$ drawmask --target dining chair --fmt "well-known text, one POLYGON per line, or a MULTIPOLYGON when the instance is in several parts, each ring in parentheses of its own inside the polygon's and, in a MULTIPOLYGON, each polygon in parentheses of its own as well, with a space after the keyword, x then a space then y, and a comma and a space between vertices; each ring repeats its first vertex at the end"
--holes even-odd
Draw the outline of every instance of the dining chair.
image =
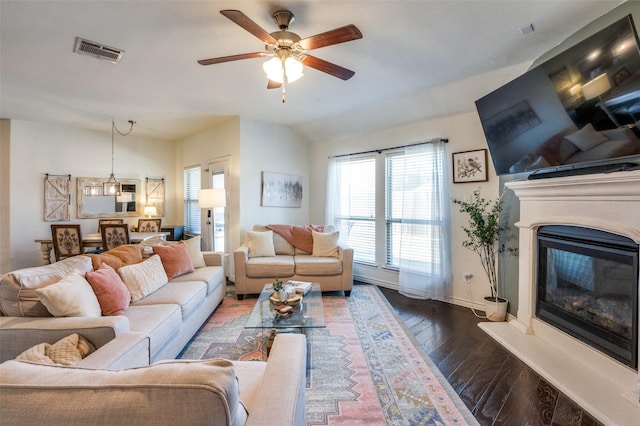
POLYGON ((124 220, 122 219, 99 219, 98 226, 98 232, 100 232, 100 229, 102 225, 111 224, 120 224, 124 223, 124 220))
POLYGON ((138 223, 137 232, 161 232, 161 219, 139 219, 138 223))
POLYGON ((102 247, 104 251, 110 250, 121 245, 128 244, 130 243, 128 225, 126 224, 105 224, 100 226, 100 231, 102 242, 102 247))
POLYGON ((79 224, 52 224, 51 227, 53 247, 56 261, 66 258, 78 255, 83 254, 84 250, 82 236, 79 224))

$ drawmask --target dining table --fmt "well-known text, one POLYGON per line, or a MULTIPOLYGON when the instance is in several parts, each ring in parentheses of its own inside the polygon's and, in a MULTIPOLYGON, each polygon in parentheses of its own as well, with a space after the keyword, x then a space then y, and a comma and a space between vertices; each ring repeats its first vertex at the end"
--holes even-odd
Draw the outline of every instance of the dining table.
MULTIPOLYGON (((129 239, 131 244, 138 244, 155 237, 160 237, 164 239, 171 233, 168 232, 129 232, 129 239)), ((41 248, 43 259, 43 264, 46 265, 51 263, 51 252, 53 248, 53 241, 51 237, 47 237, 49 238, 35 239, 34 242, 39 243, 41 248)), ((100 233, 88 233, 82 235, 83 241, 83 247, 94 247, 98 248, 102 247, 102 239, 100 233)))

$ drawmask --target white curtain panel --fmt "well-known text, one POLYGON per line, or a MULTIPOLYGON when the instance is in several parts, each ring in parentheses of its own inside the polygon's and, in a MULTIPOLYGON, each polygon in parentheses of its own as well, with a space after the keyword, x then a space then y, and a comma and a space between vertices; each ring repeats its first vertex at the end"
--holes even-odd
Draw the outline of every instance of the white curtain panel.
POLYGON ((400 270, 399 279, 400 293, 413 298, 443 300, 449 294, 452 279, 450 245, 450 223, 448 185, 448 164, 446 152, 446 144, 438 139, 430 143, 408 147, 403 161, 408 162, 404 168, 406 175, 403 181, 405 188, 400 192, 402 199, 403 218, 400 234, 400 270))

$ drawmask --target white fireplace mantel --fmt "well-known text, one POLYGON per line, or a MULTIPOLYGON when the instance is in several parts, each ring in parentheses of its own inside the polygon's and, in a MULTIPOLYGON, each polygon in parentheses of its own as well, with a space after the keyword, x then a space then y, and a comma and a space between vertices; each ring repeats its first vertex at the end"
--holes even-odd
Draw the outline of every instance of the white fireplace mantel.
POLYGON ((581 226, 611 232, 628 237, 640 244, 640 170, 614 173, 510 182, 505 185, 514 191, 520 202, 519 239, 518 315, 508 322, 498 323, 485 322, 478 324, 482 329, 526 363, 549 382, 606 425, 637 425, 640 418, 640 406, 638 388, 638 372, 614 360, 567 334, 537 319, 535 315, 537 252, 536 241, 538 227, 551 224, 581 226))

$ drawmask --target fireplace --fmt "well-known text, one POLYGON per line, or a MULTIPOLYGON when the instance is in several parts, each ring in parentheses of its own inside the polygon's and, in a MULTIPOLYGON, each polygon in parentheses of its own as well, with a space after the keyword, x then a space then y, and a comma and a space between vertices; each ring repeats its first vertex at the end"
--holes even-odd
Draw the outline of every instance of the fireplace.
POLYGON ((638 244, 626 237, 590 228, 556 225, 549 225, 539 228, 537 235, 538 256, 537 279, 536 316, 540 319, 628 366, 637 369, 638 343, 638 244))
POLYGON ((520 215, 517 225, 519 240, 517 313, 506 322, 483 322, 478 325, 503 346, 521 359, 546 380, 603 423, 615 425, 637 424, 640 413, 640 381, 637 367, 639 341, 638 288, 640 276, 638 269, 638 246, 640 242, 640 170, 624 172, 509 182, 505 185, 514 192, 518 199, 520 215), (599 312, 602 317, 615 310, 616 321, 596 320, 588 313, 595 301, 585 302, 587 295, 606 302, 599 312), (586 278, 578 272, 569 272, 569 262, 579 271, 594 272, 593 278, 586 278), (541 263, 561 265, 549 271, 537 269, 541 263), (624 275, 625 279, 602 278, 606 276, 624 275), (573 304, 569 312, 562 308, 573 304), (619 305, 621 298, 627 301, 619 305))

